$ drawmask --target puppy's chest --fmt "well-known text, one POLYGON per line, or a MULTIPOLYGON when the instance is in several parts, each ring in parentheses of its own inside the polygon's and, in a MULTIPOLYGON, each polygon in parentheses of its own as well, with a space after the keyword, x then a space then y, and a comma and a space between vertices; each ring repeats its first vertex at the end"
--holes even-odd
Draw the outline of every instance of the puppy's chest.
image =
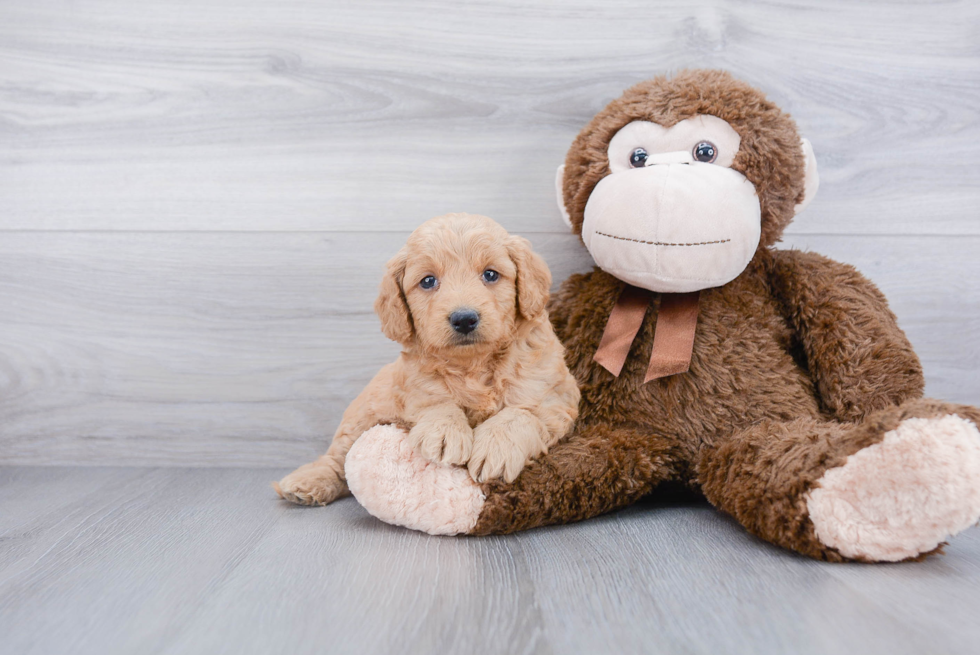
POLYGON ((492 384, 481 381, 469 380, 465 382, 449 383, 449 392, 455 401, 463 410, 472 426, 482 423, 501 409, 504 404, 504 395, 503 390, 492 384))

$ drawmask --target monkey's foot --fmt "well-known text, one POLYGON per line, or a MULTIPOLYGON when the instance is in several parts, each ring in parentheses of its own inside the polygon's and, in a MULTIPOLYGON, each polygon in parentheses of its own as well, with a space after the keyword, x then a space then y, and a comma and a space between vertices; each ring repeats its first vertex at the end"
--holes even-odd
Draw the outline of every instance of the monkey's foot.
POLYGON ((887 433, 881 441, 850 456, 844 465, 828 470, 809 494, 807 506, 818 539, 847 557, 868 561, 899 561, 932 551, 948 538, 976 523, 980 517, 980 432, 972 422, 954 415, 932 418, 909 418, 887 433))
POLYGON ((434 463, 427 460, 412 449, 407 440, 407 431, 391 425, 379 425, 365 432, 357 439, 347 455, 345 473, 350 490, 361 505, 371 514, 385 522, 436 535, 452 535, 471 532, 476 524, 486 499, 480 487, 474 482, 465 468, 434 463))

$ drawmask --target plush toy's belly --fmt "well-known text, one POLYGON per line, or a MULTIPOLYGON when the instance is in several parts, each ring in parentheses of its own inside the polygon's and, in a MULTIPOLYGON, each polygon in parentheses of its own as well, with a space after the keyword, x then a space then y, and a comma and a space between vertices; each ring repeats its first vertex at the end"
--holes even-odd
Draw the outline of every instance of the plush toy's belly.
POLYGON ((655 307, 649 310, 619 377, 615 377, 592 360, 609 312, 598 311, 580 315, 574 334, 563 334, 569 366, 581 386, 582 398, 579 425, 597 423, 639 426, 690 443, 692 447, 714 443, 763 419, 786 420, 820 415, 819 403, 794 333, 760 279, 748 275, 724 287, 702 291, 699 318, 689 372, 642 383, 651 353, 657 317, 655 307))

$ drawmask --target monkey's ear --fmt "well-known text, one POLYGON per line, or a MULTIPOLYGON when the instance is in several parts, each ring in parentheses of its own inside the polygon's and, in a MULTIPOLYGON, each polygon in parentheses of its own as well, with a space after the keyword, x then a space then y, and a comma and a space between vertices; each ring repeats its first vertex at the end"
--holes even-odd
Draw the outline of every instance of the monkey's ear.
POLYGON ((801 144, 805 160, 804 196, 801 202, 796 205, 794 214, 798 214, 808 206, 815 196, 819 186, 819 176, 814 152, 811 144, 808 139, 803 138, 801 144))
POLYGON ((411 315, 403 289, 402 283, 407 262, 407 253, 403 247, 388 263, 385 274, 382 279, 379 290, 379 294, 373 307, 381 320, 382 331, 389 339, 405 345, 411 342, 414 333, 411 315))
POLYGON ((571 222, 570 215, 564 203, 563 190, 563 180, 565 167, 564 163, 557 168, 555 183, 557 202, 563 221, 569 229, 574 229, 571 222))
POLYGON ((530 243, 527 239, 512 235, 508 240, 507 245, 508 252, 517 269, 517 281, 516 279, 518 310, 520 315, 529 320, 537 317, 543 312, 548 301, 551 282, 551 274, 543 259, 532 250, 530 243))

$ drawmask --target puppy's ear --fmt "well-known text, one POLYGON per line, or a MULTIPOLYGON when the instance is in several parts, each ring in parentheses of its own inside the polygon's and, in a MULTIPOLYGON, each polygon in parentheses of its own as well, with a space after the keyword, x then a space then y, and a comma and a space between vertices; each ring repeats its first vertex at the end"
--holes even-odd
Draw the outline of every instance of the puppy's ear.
POLYGON ((551 276, 550 271, 542 258, 532 251, 530 243, 527 239, 516 236, 510 236, 507 246, 509 254, 517 269, 517 290, 518 312, 526 319, 533 319, 540 315, 544 310, 548 300, 551 283, 551 276))
POLYGON ((403 289, 402 282, 404 276, 407 260, 407 253, 403 247, 388 263, 385 274, 381 282, 378 296, 374 305, 375 310, 381 320, 382 331, 388 338, 404 345, 411 341, 414 333, 411 315, 403 289))

